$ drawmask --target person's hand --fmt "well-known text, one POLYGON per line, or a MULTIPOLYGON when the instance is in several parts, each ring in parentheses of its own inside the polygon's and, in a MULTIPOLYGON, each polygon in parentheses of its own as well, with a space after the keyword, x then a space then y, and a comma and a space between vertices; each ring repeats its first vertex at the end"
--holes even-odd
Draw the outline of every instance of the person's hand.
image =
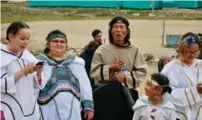
POLYGON ((115 61, 111 64, 109 68, 112 70, 120 70, 122 66, 124 63, 122 61, 118 60, 115 61))
POLYGON ((94 116, 94 112, 92 111, 87 110, 85 111, 84 112, 84 118, 87 120, 92 120, 94 116))
POLYGON ((125 74, 122 72, 116 72, 114 75, 114 80, 118 81, 119 82, 123 82, 125 78, 125 74))
POLYGON ((202 83, 199 83, 197 86, 198 93, 201 94, 202 94, 202 83))
POLYGON ((35 64, 29 64, 27 65, 22 69, 25 75, 26 74, 30 74, 36 71, 36 67, 35 64))

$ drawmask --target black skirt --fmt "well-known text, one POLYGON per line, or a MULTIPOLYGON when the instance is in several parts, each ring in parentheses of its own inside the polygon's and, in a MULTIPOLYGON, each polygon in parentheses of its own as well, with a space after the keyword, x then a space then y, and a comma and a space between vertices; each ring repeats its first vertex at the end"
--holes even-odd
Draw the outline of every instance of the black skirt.
MULTIPOLYGON (((93 92, 94 103, 95 113, 94 120, 132 120, 133 115, 133 111, 131 106, 128 105, 127 97, 123 91, 123 87, 120 83, 116 82, 108 82, 110 83, 106 83, 96 88, 93 92)), ((131 91, 131 94, 135 102, 138 98, 138 92, 133 90, 129 90, 131 91)))

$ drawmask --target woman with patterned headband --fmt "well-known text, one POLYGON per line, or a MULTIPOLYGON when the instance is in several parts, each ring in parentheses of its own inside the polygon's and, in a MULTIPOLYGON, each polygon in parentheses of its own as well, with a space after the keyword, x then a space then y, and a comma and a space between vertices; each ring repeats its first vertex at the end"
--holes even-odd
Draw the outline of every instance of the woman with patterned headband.
POLYGON ((44 51, 45 54, 41 54, 37 56, 38 59, 45 62, 44 64, 48 64, 51 76, 47 84, 44 89, 40 91, 38 99, 38 103, 39 103, 42 115, 44 120, 81 120, 81 105, 84 111, 84 116, 87 120, 91 120, 94 116, 94 112, 92 96, 92 91, 88 77, 86 72, 84 66, 85 65, 84 60, 72 54, 65 54, 67 47, 67 39, 65 34, 59 30, 52 30, 48 35, 46 39, 47 43, 47 46, 44 51))
POLYGON ((179 58, 171 61, 164 67, 161 73, 168 77, 170 83, 170 87, 172 88, 171 96, 171 100, 175 106, 176 108, 176 115, 177 119, 182 120, 202 120, 202 61, 196 58, 199 56, 200 52, 200 48, 201 48, 199 39, 197 35, 193 33, 190 32, 183 35, 179 43, 179 58))
POLYGON ((147 84, 145 88, 145 96, 142 97, 138 99, 136 103, 133 107, 134 113, 133 120, 176 120, 175 110, 174 105, 170 102, 166 96, 167 93, 170 92, 169 89, 169 83, 168 78, 161 74, 153 74, 152 73, 151 78, 148 79, 147 84))

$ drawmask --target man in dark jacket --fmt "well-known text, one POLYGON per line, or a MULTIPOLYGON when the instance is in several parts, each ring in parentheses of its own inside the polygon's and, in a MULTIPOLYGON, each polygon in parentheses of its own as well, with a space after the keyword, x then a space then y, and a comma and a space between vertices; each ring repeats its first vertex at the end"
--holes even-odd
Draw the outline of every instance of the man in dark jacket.
POLYGON ((94 88, 94 79, 93 81, 90 77, 91 64, 94 53, 98 47, 102 44, 102 34, 101 30, 97 29, 95 29, 92 33, 93 41, 92 41, 87 45, 84 47, 84 51, 81 53, 80 57, 82 57, 84 59, 85 63, 85 67, 86 71, 91 83, 91 87, 94 88))
MULTIPOLYGON (((198 33, 198 34, 201 44, 202 47, 202 33, 198 33)), ((202 48, 200 51, 200 55, 199 55, 198 59, 202 59, 202 48)))

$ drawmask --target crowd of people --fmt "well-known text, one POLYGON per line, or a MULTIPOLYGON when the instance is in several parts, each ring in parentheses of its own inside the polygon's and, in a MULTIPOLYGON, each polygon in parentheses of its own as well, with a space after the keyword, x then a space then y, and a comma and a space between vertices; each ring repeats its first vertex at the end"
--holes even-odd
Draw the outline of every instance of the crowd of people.
POLYGON ((108 44, 102 44, 102 31, 96 28, 92 33, 93 40, 88 43, 84 48, 84 50, 79 56, 73 53, 66 51, 69 45, 67 35, 62 31, 57 29, 50 31, 45 39, 46 43, 43 53, 36 56, 33 55, 26 49, 30 41, 31 29, 27 24, 21 21, 16 21, 10 24, 7 30, 6 37, 8 44, 1 44, 1 109, 1 120, 202 120, 202 35, 189 32, 184 34, 179 41, 178 57, 167 62, 159 65, 159 73, 154 73, 148 76, 147 65, 139 47, 131 43, 130 32, 130 23, 125 17, 114 17, 109 23, 109 28, 108 32, 109 40, 108 44), (138 92, 136 89, 144 79, 147 81, 144 96, 139 96, 138 92))

